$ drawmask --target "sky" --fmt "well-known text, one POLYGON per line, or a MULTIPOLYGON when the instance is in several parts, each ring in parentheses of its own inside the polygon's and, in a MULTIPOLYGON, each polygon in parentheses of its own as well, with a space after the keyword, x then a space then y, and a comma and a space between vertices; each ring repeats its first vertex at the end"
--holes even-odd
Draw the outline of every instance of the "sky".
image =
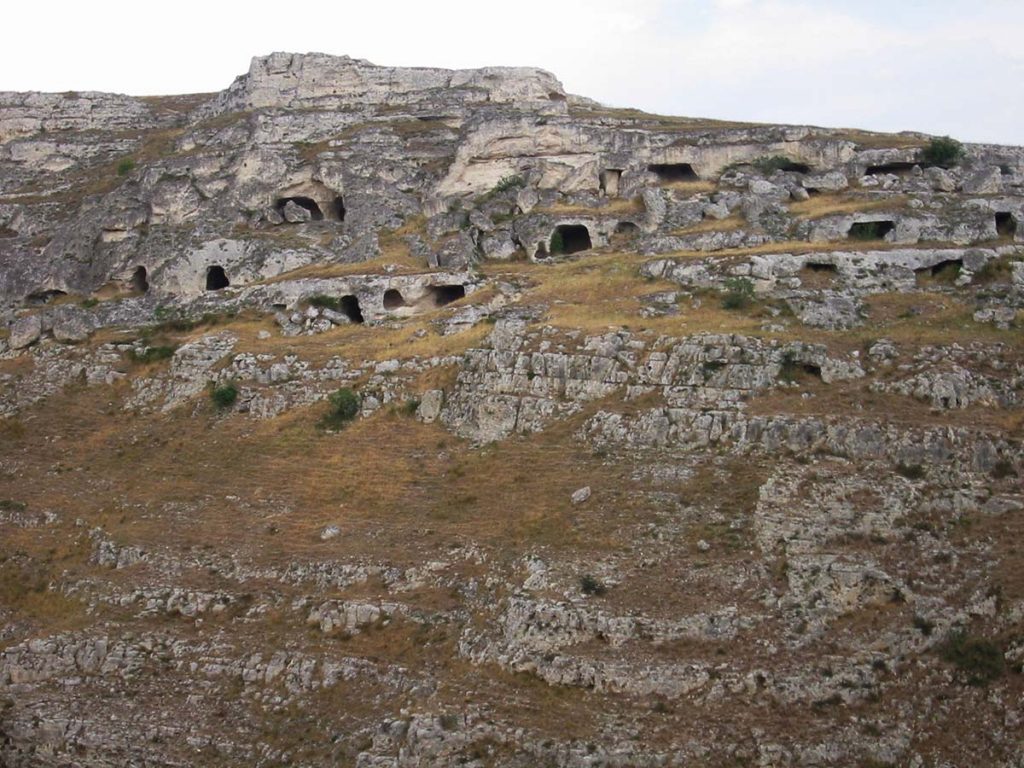
POLYGON ((1024 0, 521 0, 499 3, 471 0, 265 2, 261 0, 175 0, 170 3, 51 0, 45 4, 11 3, 4 10, 4 42, 0 49, 0 90, 98 90, 144 95, 218 91, 247 70, 251 57, 276 51, 342 53, 384 65, 466 68, 490 65, 539 66, 558 75, 568 90, 612 106, 629 106, 663 114, 890 131, 914 130, 972 141, 1024 145, 1024 0))

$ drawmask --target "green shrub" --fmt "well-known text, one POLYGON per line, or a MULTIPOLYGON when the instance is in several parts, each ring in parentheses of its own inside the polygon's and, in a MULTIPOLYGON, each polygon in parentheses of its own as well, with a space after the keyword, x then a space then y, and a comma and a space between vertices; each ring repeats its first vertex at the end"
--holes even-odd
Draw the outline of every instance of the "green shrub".
POLYGON ((93 308, 99 304, 99 299, 94 297, 90 297, 85 299, 80 302, 80 306, 88 309, 93 308))
POLYGON ((919 464, 914 464, 910 465, 901 463, 896 468, 897 473, 906 478, 912 480, 918 480, 924 478, 926 473, 924 467, 919 464))
POLYGON ((217 408, 222 409, 228 408, 236 402, 239 392, 237 386, 233 383, 229 383, 219 386, 213 388, 211 392, 211 398, 217 408))
POLYGON ((965 674, 968 685, 985 685, 1003 675, 1005 663, 1002 651, 997 644, 987 639, 968 636, 964 631, 955 631, 949 635, 940 649, 941 658, 952 664, 965 674))
POLYGON ((947 136, 933 138, 922 151, 922 157, 925 163, 944 168, 949 168, 955 166, 963 159, 965 153, 962 143, 947 136))
POLYGON ((360 400, 354 391, 346 387, 338 390, 331 394, 328 398, 330 409, 320 421, 320 426, 327 429, 339 429, 352 420, 359 414, 360 400))
POLYGON ((503 177, 495 186, 492 191, 495 194, 503 192, 512 189, 525 186, 526 182, 525 178, 522 176, 517 174, 503 177))
POLYGON ((586 574, 580 577, 580 585, 581 591, 585 594, 599 596, 605 594, 607 590, 606 586, 596 578, 590 574, 586 574))
POLYGON ((562 232, 556 229, 553 233, 550 240, 549 251, 550 255, 558 255, 564 253, 565 247, 562 232))
POLYGON ((173 356, 177 348, 173 346, 164 345, 160 346, 148 346, 140 351, 135 349, 130 350, 128 354, 129 358, 133 363, 140 364, 147 364, 167 359, 173 356))
POLYGON ((1016 477, 1018 473, 1015 468, 1013 462, 1007 459, 1001 459, 996 462, 991 471, 992 477, 996 479, 1002 479, 1010 477, 1016 477))
POLYGON ((116 169, 118 176, 124 176, 131 172, 136 166, 134 159, 130 157, 126 157, 119 161, 116 169))
POLYGON ((420 405, 420 399, 412 398, 403 402, 400 410, 403 415, 410 416, 414 416, 417 412, 420 405))
POLYGON ((779 170, 786 171, 798 169, 800 167, 788 158, 781 155, 776 155, 772 156, 763 156, 752 161, 751 165, 763 174, 768 175, 779 170))
POLYGON ((336 312, 343 312, 343 305, 340 298, 328 296, 321 294, 309 297, 308 304, 313 307, 324 309, 330 309, 336 312))
POLYGON ((726 280, 725 285, 726 291, 722 300, 722 304, 723 308, 731 310, 746 308, 752 303, 754 295, 754 285, 750 279, 742 277, 734 277, 726 280))

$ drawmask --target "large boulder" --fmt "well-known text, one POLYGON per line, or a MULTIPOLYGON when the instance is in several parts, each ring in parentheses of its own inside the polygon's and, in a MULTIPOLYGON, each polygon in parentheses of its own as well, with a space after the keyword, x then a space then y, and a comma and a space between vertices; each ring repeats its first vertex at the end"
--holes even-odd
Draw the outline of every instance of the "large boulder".
POLYGON ((20 318, 11 323, 8 343, 12 349, 20 349, 25 348, 36 342, 40 337, 42 333, 42 321, 40 315, 32 315, 20 318))

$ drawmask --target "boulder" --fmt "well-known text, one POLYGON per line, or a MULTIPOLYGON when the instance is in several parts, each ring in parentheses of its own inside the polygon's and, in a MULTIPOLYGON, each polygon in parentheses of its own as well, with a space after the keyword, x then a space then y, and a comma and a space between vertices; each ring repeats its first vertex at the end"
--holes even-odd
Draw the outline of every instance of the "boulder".
POLYGON ((285 205, 282 211, 284 219, 289 223, 304 223, 312 220, 312 215, 310 211, 297 204, 290 199, 285 205))
POLYGON ((1002 175, 999 167, 993 167, 974 172, 964 180, 962 187, 963 191, 970 194, 992 194, 999 193, 1002 188, 1002 175))
POLYGON ((52 331, 55 338, 59 341, 67 343, 75 343, 85 341, 95 328, 92 318, 88 315, 81 312, 63 314, 54 319, 52 331))
POLYGON ((12 323, 10 327, 10 333, 8 341, 11 349, 21 349, 29 346, 37 341, 40 337, 42 333, 42 321, 40 315, 30 315, 30 316, 19 318, 12 323))
POLYGON ((847 176, 838 170, 826 173, 807 177, 803 180, 803 186, 807 189, 812 189, 824 192, 834 192, 844 190, 849 187, 849 182, 847 176))

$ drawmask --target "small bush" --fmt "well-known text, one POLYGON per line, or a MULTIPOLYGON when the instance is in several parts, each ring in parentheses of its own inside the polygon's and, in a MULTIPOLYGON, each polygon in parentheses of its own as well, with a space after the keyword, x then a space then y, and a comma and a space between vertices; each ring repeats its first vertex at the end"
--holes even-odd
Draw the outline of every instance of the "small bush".
POLYGON ((767 156, 760 157, 752 161, 751 165, 764 175, 769 175, 779 170, 786 171, 792 170, 797 167, 795 163, 785 156, 779 155, 767 156))
POLYGON ((607 590, 606 586, 596 578, 590 574, 585 574, 580 579, 580 587, 582 592, 587 595, 592 595, 599 596, 605 594, 607 590))
POLYGON ((162 345, 164 346, 149 346, 140 351, 133 349, 128 352, 129 359, 134 363, 139 364, 147 364, 167 359, 173 356, 176 349, 174 346, 162 345))
POLYGON ((90 297, 81 301, 80 306, 88 309, 96 307, 99 303, 99 299, 94 297, 90 297))
POLYGON ((129 157, 126 157, 119 161, 116 169, 118 176, 124 176, 131 172, 136 166, 134 159, 129 157))
POLYGON ((563 253, 565 249, 563 234, 559 230, 555 230, 550 239, 549 252, 552 255, 558 255, 563 253))
POLYGON ((954 167, 963 159, 965 152, 962 143, 947 136, 933 138, 922 151, 922 158, 927 164, 946 168, 954 167))
POLYGON ((420 405, 420 399, 412 398, 403 402, 400 410, 403 415, 410 416, 414 416, 417 412, 420 405))
POLYGON ((320 294, 309 297, 308 304, 313 307, 332 310, 336 312, 343 312, 343 305, 340 298, 320 294))
POLYGON ((525 178, 522 176, 517 174, 504 177, 495 185, 492 192, 496 194, 512 189, 525 186, 526 182, 525 178))
POLYGON ((320 422, 320 426, 327 429, 339 429, 352 420, 358 415, 360 406, 359 398, 354 391, 348 388, 342 388, 329 395, 328 400, 330 409, 320 422))
POLYGON ((239 392, 237 386, 233 383, 228 383, 223 385, 213 388, 211 392, 211 398, 217 408, 222 409, 228 408, 236 402, 239 392))
POLYGON ((986 639, 968 636, 964 631, 956 631, 949 635, 940 650, 941 658, 952 664, 965 674, 968 685, 985 685, 1003 675, 1005 663, 1002 651, 996 643, 986 639))
POLYGON ((725 285, 726 291, 722 300, 722 304, 723 308, 731 310, 742 309, 747 307, 752 303, 754 295, 754 285, 750 279, 742 277, 734 277, 726 280, 725 285))
POLYGON ((896 468, 897 473, 906 478, 912 480, 918 480, 924 478, 926 473, 924 467, 919 464, 910 465, 901 463, 896 468))
POLYGON ((996 462, 991 472, 992 477, 996 479, 1002 479, 1010 477, 1016 477, 1018 474, 1012 462, 1006 459, 1001 459, 996 462))

